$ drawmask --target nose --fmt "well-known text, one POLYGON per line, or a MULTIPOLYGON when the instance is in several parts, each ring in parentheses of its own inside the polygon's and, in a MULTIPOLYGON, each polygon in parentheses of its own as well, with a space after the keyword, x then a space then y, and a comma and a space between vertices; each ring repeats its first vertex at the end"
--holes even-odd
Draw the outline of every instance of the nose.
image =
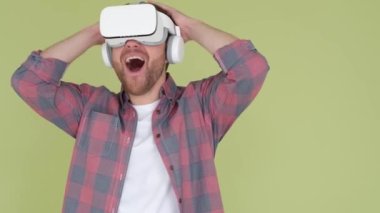
POLYGON ((137 48, 141 47, 141 43, 135 40, 127 40, 125 44, 125 47, 132 49, 133 48, 137 48))

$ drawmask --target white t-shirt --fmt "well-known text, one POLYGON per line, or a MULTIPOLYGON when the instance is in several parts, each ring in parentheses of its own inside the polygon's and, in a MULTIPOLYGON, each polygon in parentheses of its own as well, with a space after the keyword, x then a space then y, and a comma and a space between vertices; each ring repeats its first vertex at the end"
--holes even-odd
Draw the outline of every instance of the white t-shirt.
POLYGON ((131 153, 130 159, 121 197, 118 213, 180 213, 179 208, 175 194, 170 182, 169 176, 166 170, 155 143, 153 139, 152 124, 152 114, 159 102, 159 100, 150 104, 144 105, 134 105, 135 110, 137 111, 138 117, 137 129, 131 153))

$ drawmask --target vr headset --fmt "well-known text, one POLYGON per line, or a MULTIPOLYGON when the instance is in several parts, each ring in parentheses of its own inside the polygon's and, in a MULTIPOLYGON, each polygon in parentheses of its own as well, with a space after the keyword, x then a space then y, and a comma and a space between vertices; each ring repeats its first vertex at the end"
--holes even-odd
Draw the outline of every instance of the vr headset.
POLYGON ((156 10, 155 6, 147 3, 141 4, 133 4, 107 7, 102 10, 100 17, 100 33, 105 38, 105 42, 102 47, 102 55, 104 63, 108 67, 112 67, 111 52, 112 48, 122 47, 129 40, 135 40, 144 45, 158 45, 167 41, 166 52, 166 56, 169 63, 173 64, 181 62, 184 56, 184 41, 180 34, 180 29, 167 15, 156 10))

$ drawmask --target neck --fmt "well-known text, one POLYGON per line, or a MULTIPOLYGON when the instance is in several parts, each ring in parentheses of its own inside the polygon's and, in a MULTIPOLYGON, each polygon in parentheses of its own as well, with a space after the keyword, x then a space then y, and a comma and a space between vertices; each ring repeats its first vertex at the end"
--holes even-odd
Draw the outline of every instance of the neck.
POLYGON ((147 104, 152 103, 160 98, 158 93, 150 93, 148 94, 147 94, 139 96, 129 95, 130 100, 133 105, 143 105, 147 104))
POLYGON ((158 100, 160 96, 160 92, 161 88, 164 83, 166 79, 166 72, 163 72, 163 73, 151 89, 147 92, 145 94, 139 95, 128 94, 130 100, 132 104, 137 105, 142 105, 152 103, 157 100, 158 100))

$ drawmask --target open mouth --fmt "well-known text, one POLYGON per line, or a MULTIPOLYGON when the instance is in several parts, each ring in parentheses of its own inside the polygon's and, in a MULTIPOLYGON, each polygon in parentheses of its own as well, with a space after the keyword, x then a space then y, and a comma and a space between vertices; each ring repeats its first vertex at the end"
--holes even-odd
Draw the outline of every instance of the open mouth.
POLYGON ((126 65, 128 69, 132 72, 136 72, 140 71, 143 66, 144 66, 145 62, 146 61, 142 58, 137 56, 133 56, 126 59, 126 65))

